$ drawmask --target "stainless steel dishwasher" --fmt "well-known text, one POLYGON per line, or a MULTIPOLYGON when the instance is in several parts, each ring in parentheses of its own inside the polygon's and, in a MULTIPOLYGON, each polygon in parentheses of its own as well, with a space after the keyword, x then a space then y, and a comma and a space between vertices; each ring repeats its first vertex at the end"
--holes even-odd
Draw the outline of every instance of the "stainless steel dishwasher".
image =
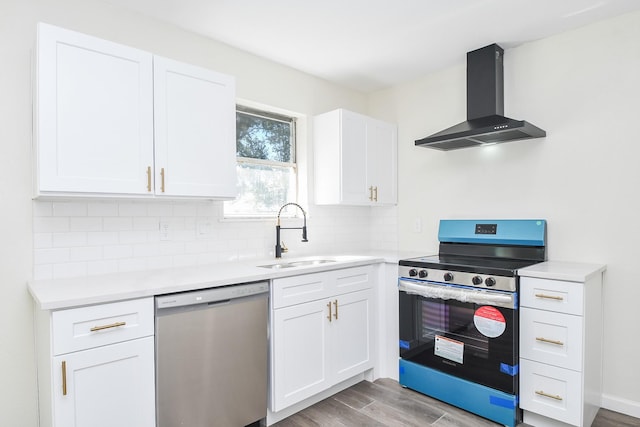
POLYGON ((257 282, 160 296, 156 297, 156 383, 157 427, 198 427, 262 425, 266 416, 267 404, 268 346, 268 282, 257 282))

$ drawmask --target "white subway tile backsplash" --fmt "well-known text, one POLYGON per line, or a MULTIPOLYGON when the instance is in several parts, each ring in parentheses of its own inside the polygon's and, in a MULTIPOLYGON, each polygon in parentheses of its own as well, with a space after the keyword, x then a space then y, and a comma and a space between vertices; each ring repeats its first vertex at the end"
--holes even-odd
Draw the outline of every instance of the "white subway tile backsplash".
POLYGON ((52 212, 53 216, 60 217, 80 217, 87 216, 87 203, 78 201, 71 202, 54 202, 52 205, 52 212))
POLYGON ((114 231, 99 231, 97 232, 87 232, 87 243, 89 246, 100 245, 116 245, 119 241, 119 233, 114 231))
MULTIPOLYGON (((269 257, 273 256, 275 241, 275 220, 242 221, 222 220, 222 202, 205 201, 113 200, 96 201, 33 202, 34 278, 39 280, 57 277, 87 276, 126 271, 135 271, 269 257), (160 234, 160 222, 169 224, 168 240, 160 234)), ((281 236, 290 248, 289 257, 372 249, 395 249, 397 245, 397 209, 393 207, 386 208, 313 206, 307 220, 309 243, 300 243, 301 230, 285 230, 281 236)), ((298 227, 302 225, 302 218, 283 218, 283 226, 298 227)))
POLYGON ((120 203, 118 208, 118 212, 119 216, 126 217, 141 217, 148 216, 148 211, 146 203, 141 203, 131 202, 129 203, 120 203))
POLYGON ((100 246, 89 247, 88 245, 84 247, 78 247, 70 248, 70 255, 69 257, 70 261, 99 261, 103 259, 103 248, 100 246))
POLYGON ((103 229, 100 231, 127 231, 133 229, 133 221, 131 217, 117 217, 109 218, 105 217, 103 220, 103 229))
POLYGON ((108 217, 117 216, 119 211, 117 203, 109 202, 89 202, 87 208, 87 215, 90 216, 108 217))
POLYGON ((118 262, 115 260, 102 260, 98 261, 90 261, 86 263, 87 267, 87 275, 98 275, 114 273, 118 272, 118 262))
POLYGON ((43 265, 34 265, 33 276, 33 280, 49 280, 53 279, 53 264, 45 264, 43 265))
POLYGON ((86 263, 82 262, 73 262, 69 263, 57 264, 53 266, 53 279, 63 278, 87 276, 87 267, 86 263))
POLYGON ((120 259, 131 258, 133 255, 133 247, 130 245, 107 245, 103 247, 103 255, 104 259, 120 259))
POLYGON ((47 264, 52 264, 65 263, 69 261, 69 248, 49 248, 45 249, 34 249, 34 265, 47 264))
POLYGON ((42 233, 49 232, 47 233, 60 232, 68 232, 70 228, 69 218, 65 217, 57 218, 59 217, 46 217, 34 217, 33 222, 34 229, 34 233, 42 233))
POLYGON ((57 248, 64 247, 70 247, 87 246, 87 232, 68 232, 66 233, 52 233, 52 246, 57 248))
POLYGON ((33 217, 51 216, 53 215, 53 211, 52 204, 51 202, 34 202, 33 205, 33 217))
POLYGON ((103 227, 103 221, 101 217, 69 217, 70 227, 70 231, 102 231, 103 227))
POLYGON ((34 233, 33 237, 33 241, 34 249, 51 248, 53 245, 53 233, 34 233))

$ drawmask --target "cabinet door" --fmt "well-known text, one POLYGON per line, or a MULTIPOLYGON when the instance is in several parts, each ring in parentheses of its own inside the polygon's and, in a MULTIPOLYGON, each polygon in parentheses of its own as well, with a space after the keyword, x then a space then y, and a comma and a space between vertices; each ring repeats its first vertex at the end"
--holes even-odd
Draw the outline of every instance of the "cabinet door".
POLYGON ((367 179, 367 151, 366 147, 367 135, 367 117, 344 110, 342 110, 341 119, 341 166, 340 171, 342 179, 341 186, 341 202, 349 204, 370 204, 367 179))
POLYGON ((39 24, 38 32, 36 136, 37 144, 37 192, 42 193, 55 192, 78 193, 151 194, 151 170, 153 159, 152 55, 146 52, 44 24, 39 24))
POLYGON ((372 352, 372 327, 371 323, 372 309, 372 290, 367 290, 341 295, 332 299, 334 320, 331 325, 331 337, 328 349, 332 363, 331 370, 334 376, 332 380, 335 383, 342 381, 373 367, 372 352))
POLYGON ((156 56, 154 60, 155 162, 155 191, 156 195, 181 196, 197 196, 215 198, 233 198, 236 194, 235 90, 233 78, 216 72, 156 56))
POLYGON ((328 316, 328 301, 320 300, 278 309, 273 311, 272 360, 273 365, 272 382, 271 410, 275 412, 316 394, 328 387, 327 354, 327 335, 329 323, 328 316))
POLYGON ((397 134, 395 126, 378 120, 369 119, 367 129, 367 189, 373 186, 374 204, 397 204, 397 134))
POLYGON ((130 341, 62 355, 53 358, 54 415, 56 427, 153 427, 155 422, 154 343, 153 336, 130 341), (63 377, 63 361, 66 369, 66 376, 63 377))

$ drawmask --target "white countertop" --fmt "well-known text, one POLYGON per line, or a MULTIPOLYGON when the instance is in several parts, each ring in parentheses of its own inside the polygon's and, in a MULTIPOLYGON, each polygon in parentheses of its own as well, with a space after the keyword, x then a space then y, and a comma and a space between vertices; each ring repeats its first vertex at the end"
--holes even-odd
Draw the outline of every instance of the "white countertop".
POLYGON ((518 270, 518 274, 523 277, 529 277, 576 282, 585 282, 595 275, 601 273, 606 270, 606 265, 599 264, 556 261, 547 261, 523 268, 518 270))
POLYGON ((384 262, 396 263, 402 254, 395 253, 367 252, 362 255, 337 255, 274 259, 270 258, 211 264, 212 265, 164 269, 73 278, 33 281, 28 283, 28 288, 39 309, 51 310, 151 296, 198 289, 250 282, 310 273, 339 268, 345 268, 384 262), (322 264, 275 269, 258 267, 264 265, 311 259, 332 259, 336 261, 322 264))

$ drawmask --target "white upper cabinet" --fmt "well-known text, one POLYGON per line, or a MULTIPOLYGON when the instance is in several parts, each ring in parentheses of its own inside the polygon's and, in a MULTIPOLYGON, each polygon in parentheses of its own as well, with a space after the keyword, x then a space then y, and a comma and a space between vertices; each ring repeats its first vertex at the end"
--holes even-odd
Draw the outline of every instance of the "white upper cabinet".
POLYGON ((38 24, 37 86, 36 91, 36 196, 70 195, 151 197, 156 196, 195 197, 226 199, 235 197, 235 87, 233 78, 212 71, 154 56, 147 52, 45 24, 38 24))
POLYGON ((146 52, 48 25, 38 24, 37 97, 37 152, 37 192, 94 193, 149 194, 147 169, 153 166, 153 102, 152 55, 146 52))
POLYGON ((339 109, 314 117, 314 124, 315 196, 316 204, 371 205, 385 205, 397 203, 397 129, 394 125, 343 109, 339 109))
POLYGON ((155 172, 156 194, 172 196, 213 196, 232 199, 236 194, 235 103, 235 85, 233 77, 168 59, 154 56, 154 74, 155 172))

